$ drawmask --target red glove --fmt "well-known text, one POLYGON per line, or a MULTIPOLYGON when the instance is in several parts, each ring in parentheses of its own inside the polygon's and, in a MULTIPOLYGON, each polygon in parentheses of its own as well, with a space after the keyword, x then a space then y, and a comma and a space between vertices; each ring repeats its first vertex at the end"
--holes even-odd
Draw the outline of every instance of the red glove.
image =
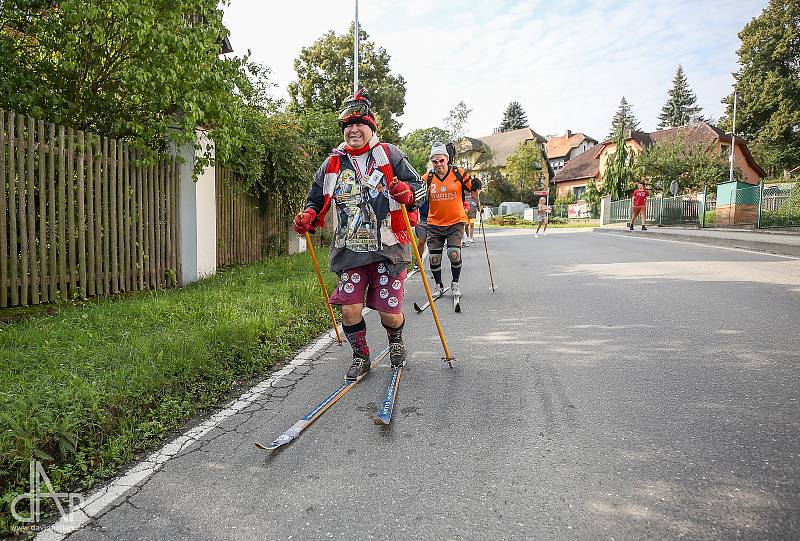
POLYGON ((297 214, 294 219, 293 228, 299 235, 303 235, 308 232, 315 233, 315 229, 313 224, 317 216, 317 212, 312 208, 308 208, 297 214))
POLYGON ((411 188, 407 183, 395 179, 395 180, 389 187, 389 192, 394 200, 401 205, 411 205, 414 201, 414 193, 411 188))

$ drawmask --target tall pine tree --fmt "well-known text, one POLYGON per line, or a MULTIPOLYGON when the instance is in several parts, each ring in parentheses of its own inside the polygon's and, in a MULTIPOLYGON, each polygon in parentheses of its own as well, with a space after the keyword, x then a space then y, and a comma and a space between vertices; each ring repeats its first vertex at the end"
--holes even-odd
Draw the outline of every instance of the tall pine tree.
POLYGON ((614 137, 618 130, 625 132, 638 129, 639 122, 633 114, 631 105, 627 102, 624 96, 621 99, 619 107, 613 118, 611 128, 606 138, 606 139, 610 139, 614 137))
MULTIPOLYGON (((668 99, 658 117, 660 129, 681 126, 689 124, 696 115, 703 109, 696 104, 697 99, 693 91, 689 86, 680 64, 678 64, 672 87, 668 92, 668 99)), ((698 117, 699 120, 704 120, 703 117, 698 117)))
POLYGON ((516 101, 509 102, 509 104, 504 113, 502 121, 498 129, 500 132, 504 132, 522 128, 528 127, 528 122, 527 117, 520 103, 516 101))
POLYGON ((625 144, 626 138, 622 130, 618 130, 615 134, 614 140, 615 146, 615 151, 608 159, 603 181, 603 192, 611 196, 613 200, 617 200, 625 198, 630 192, 635 181, 635 177, 633 169, 633 156, 625 144))

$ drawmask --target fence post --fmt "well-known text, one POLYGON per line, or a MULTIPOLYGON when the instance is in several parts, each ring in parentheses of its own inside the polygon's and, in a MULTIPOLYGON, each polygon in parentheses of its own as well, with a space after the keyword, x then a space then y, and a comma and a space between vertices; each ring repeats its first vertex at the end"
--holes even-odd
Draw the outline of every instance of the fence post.
POLYGON ((763 195, 764 183, 762 178, 759 183, 759 194, 758 201, 757 216, 756 229, 761 228, 761 220, 763 200, 763 195))
POLYGON ((601 225, 606 225, 611 223, 611 215, 610 211, 611 203, 611 196, 606 196, 601 199, 600 207, 600 215, 601 225))
POLYGON ((702 201, 702 206, 701 215, 699 223, 701 228, 705 228, 705 219, 707 200, 707 186, 704 186, 703 196, 702 201))
MULTIPOLYGON (((628 222, 631 227, 633 226, 632 221, 633 199, 632 196, 629 200, 628 222)), ((643 219, 642 221, 643 225, 645 224, 646 220, 647 219, 643 219)))
POLYGON ((663 212, 664 195, 663 191, 662 191, 660 199, 658 228, 659 227, 661 227, 663 222, 662 220, 663 212))

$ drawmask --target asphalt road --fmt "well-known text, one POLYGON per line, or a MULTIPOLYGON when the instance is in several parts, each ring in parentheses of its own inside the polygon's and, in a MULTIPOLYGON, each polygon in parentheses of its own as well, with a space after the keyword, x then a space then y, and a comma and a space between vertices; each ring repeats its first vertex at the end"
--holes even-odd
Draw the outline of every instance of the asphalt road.
MULTIPOLYGON (((429 311, 417 316, 410 303, 425 300, 419 276, 408 281, 406 340, 413 355, 403 376, 392 426, 383 430, 370 422, 383 397, 388 370, 384 362, 291 445, 273 454, 256 449, 254 440, 271 441, 338 385, 349 364, 349 350, 331 346, 321 358, 296 370, 262 400, 227 421, 175 458, 100 517, 68 540, 386 539, 797 539, 800 535, 800 328, 800 260, 762 254, 580 231, 557 231, 536 240, 529 231, 492 231, 489 240, 497 292, 491 293, 482 245, 465 249, 463 313, 454 314, 448 298, 438 303, 449 347, 459 360, 452 369, 441 362, 441 346, 429 311)), ((373 312, 367 319, 373 352, 384 348, 386 337, 373 312)))

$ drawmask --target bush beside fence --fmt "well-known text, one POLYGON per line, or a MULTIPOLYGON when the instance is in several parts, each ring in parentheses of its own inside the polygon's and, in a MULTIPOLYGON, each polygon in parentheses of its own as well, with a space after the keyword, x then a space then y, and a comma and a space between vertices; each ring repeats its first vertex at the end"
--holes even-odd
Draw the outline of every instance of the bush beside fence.
POLYGON ((222 266, 255 262, 266 256, 283 255, 287 253, 289 225, 288 206, 277 197, 266 202, 261 201, 243 191, 243 184, 228 168, 218 165, 216 169, 216 181, 217 265, 222 266))

